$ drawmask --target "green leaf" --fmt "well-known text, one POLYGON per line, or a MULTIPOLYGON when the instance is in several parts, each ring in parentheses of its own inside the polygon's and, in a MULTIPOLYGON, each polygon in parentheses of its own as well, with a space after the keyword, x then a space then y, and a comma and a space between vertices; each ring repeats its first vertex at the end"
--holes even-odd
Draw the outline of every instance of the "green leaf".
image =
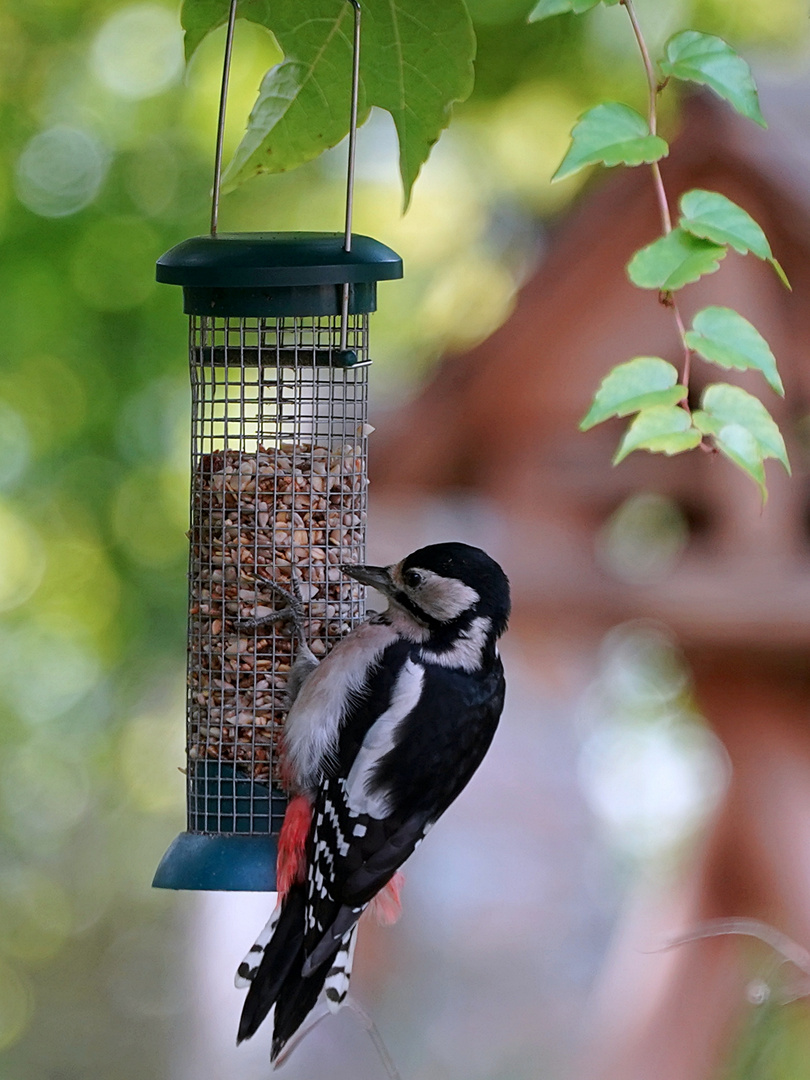
MULTIPOLYGON (((350 102, 353 8, 342 0, 241 0, 239 15, 267 27, 274 35, 286 58, 265 75, 244 136, 225 174, 225 184, 230 187, 260 172, 280 172, 294 169, 340 141, 348 131, 350 102)), ((358 115, 361 124, 372 106, 379 106, 392 114, 399 138, 401 174, 406 208, 416 177, 450 118, 453 104, 466 98, 472 90, 475 37, 464 0, 442 0, 438 4, 410 0, 362 0, 361 80, 358 115)), ((189 57, 206 33, 227 19, 228 0, 185 0, 182 15, 189 57)))
POLYGON ((634 450, 644 449, 653 452, 665 453, 669 456, 695 448, 701 442, 701 433, 692 427, 689 415, 685 410, 676 406, 659 405, 640 411, 629 427, 613 459, 613 465, 618 464, 634 450))
POLYGON ((724 307, 714 306, 703 309, 693 318, 693 329, 685 334, 686 344, 707 360, 723 368, 740 370, 755 369, 760 371, 774 390, 784 397, 784 388, 778 372, 775 358, 767 342, 751 323, 734 310, 724 307))
POLYGON ((696 281, 702 276, 716 271, 720 261, 726 254, 726 248, 694 236, 678 227, 636 253, 626 268, 631 281, 638 287, 674 291, 689 283, 696 281))
POLYGON ((783 438, 778 427, 763 404, 755 397, 739 387, 721 383, 710 385, 704 392, 701 403, 703 409, 693 412, 693 423, 698 430, 717 438, 727 425, 738 425, 746 429, 757 441, 762 459, 775 458, 781 462, 789 474, 791 470, 783 438))
POLYGON ((746 211, 722 194, 702 189, 695 189, 685 193, 680 200, 681 227, 696 236, 721 244, 729 244, 742 255, 750 251, 762 260, 772 259, 772 252, 764 232, 758 224, 746 211))
POLYGON ((695 189, 684 194, 680 201, 681 216, 680 226, 691 234, 719 244, 728 244, 741 254, 751 253, 771 264, 787 288, 791 288, 782 268, 774 257, 765 233, 756 221, 742 208, 720 193, 699 189, 695 189))
POLYGON ((572 130, 572 144, 551 181, 559 180, 575 173, 586 166, 600 162, 607 166, 614 166, 620 164, 635 165, 657 161, 669 153, 667 141, 650 133, 648 122, 635 110, 621 103, 607 102, 596 106, 582 115, 572 130))
POLYGON ((539 21, 559 14, 570 13, 583 13, 598 5, 601 0, 540 0, 529 14, 528 19, 530 23, 539 21))
POLYGON ((776 258, 773 258, 769 260, 772 267, 781 281, 788 290, 792 291, 792 286, 782 266, 776 258))
POLYGON ((581 430, 585 431, 613 416, 624 416, 652 406, 675 404, 686 397, 687 389, 678 383, 678 372, 673 365, 657 357, 638 357, 613 368, 603 380, 595 396, 590 409, 579 425, 581 430))
POLYGON ((184 30, 184 46, 186 63, 190 62, 197 49, 208 33, 227 22, 229 6, 224 0, 184 0, 181 10, 181 24, 184 30))
POLYGON ((666 44, 664 58, 660 63, 661 72, 667 76, 708 86, 733 106, 740 113, 764 127, 768 127, 760 110, 756 86, 748 64, 722 39, 716 36, 688 30, 675 34, 666 44))
POLYGON ((754 480, 759 487, 763 503, 767 501, 767 491, 765 477, 764 462, 760 445, 754 435, 742 425, 733 423, 723 426, 714 437, 714 442, 720 451, 754 480))

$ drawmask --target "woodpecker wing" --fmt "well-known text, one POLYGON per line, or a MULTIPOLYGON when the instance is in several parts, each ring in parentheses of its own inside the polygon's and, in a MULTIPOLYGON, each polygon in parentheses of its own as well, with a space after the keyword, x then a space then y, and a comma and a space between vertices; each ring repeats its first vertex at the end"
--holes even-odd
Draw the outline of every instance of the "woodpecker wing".
POLYGON ((309 975, 331 958, 370 900, 382 889, 419 844, 427 830, 462 791, 484 757, 495 731, 503 703, 503 676, 498 659, 489 671, 473 674, 419 661, 418 650, 410 643, 399 642, 388 649, 344 726, 333 775, 327 776, 318 794, 309 851, 304 974, 309 975), (377 718, 368 725, 368 705, 376 702, 377 718))

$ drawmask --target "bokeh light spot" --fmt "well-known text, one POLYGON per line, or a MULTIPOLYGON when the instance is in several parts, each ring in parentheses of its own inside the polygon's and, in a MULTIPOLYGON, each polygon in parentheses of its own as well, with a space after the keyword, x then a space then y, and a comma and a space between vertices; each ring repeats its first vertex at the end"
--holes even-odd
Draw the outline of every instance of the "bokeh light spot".
POLYGON ((689 527, 683 512, 673 500, 653 492, 642 492, 628 498, 613 514, 603 528, 598 538, 598 555, 604 566, 620 579, 635 584, 649 584, 666 578, 673 570, 689 542, 689 527))
POLYGON ((107 987, 113 1006, 125 1016, 135 1018, 156 1018, 176 1013, 182 1009, 182 998, 175 988, 183 968, 183 937, 177 936, 174 941, 167 941, 165 935, 155 928, 139 928, 120 932, 112 942, 101 961, 101 975, 107 987), (121 972, 126 972, 126 978, 121 977, 121 972))
MULTIPOLYGON (((88 407, 86 385, 78 372, 62 359, 46 353, 27 353, 24 362, 8 366, 0 374, 0 392, 8 407, 18 413, 33 444, 41 455, 57 445, 63 447, 82 427, 87 417, 88 407)), ((0 449, 5 450, 18 433, 18 425, 13 422, 9 430, 0 437, 0 449)), ((16 455, 20 455, 22 443, 9 449, 16 455)), ((97 405, 98 399, 98 382, 95 386, 97 405)))
POLYGON ((181 158, 177 150, 168 139, 162 139, 156 136, 137 147, 127 161, 124 180, 127 190, 137 209, 150 218, 166 211, 178 194, 181 172, 181 158))
POLYGON ((184 377, 153 379, 134 393, 122 404, 117 424, 117 440, 122 456, 133 464, 169 462, 186 476, 190 434, 189 425, 188 378, 184 377))
POLYGON ((5 874, 4 897, 8 908, 2 931, 3 945, 8 954, 31 966, 41 964, 57 954, 72 931, 72 910, 68 894, 58 880, 32 868, 26 867, 5 874))
POLYGON ((155 813, 181 808, 184 794, 184 782, 177 769, 185 764, 182 715, 184 702, 178 700, 173 716, 169 710, 164 714, 146 714, 135 717, 127 723, 123 733, 120 748, 122 773, 129 791, 140 810, 155 813))
POLYGON ((600 652, 600 692, 611 707, 626 714, 649 716, 659 712, 670 713, 680 698, 685 697, 689 688, 689 673, 676 641, 664 625, 646 620, 638 620, 615 627, 604 638, 600 652))
POLYGON ((72 259, 71 276, 75 288, 85 302, 100 311, 120 311, 136 307, 145 301, 154 288, 154 265, 155 253, 160 250, 160 241, 150 226, 136 218, 107 218, 93 221, 81 236, 72 259))
POLYGON ((31 138, 21 153, 16 165, 16 189, 19 200, 33 212, 44 217, 61 217, 73 214, 90 204, 97 196, 106 176, 109 164, 109 153, 99 140, 89 132, 68 126, 58 125, 39 133, 31 138))
POLYGON ((185 475, 157 469, 142 469, 131 472, 122 482, 115 497, 113 512, 113 526, 120 542, 137 562, 143 565, 159 568, 180 564, 186 558, 187 548, 186 533, 188 513, 188 481, 185 475))
POLYGON ((111 632, 119 618, 120 582, 99 539, 86 532, 82 534, 79 526, 70 520, 65 527, 72 531, 55 530, 46 538, 47 569, 32 606, 33 621, 45 632, 57 635, 61 640, 74 643, 91 639, 109 657, 110 646, 115 653, 115 635, 111 632))
POLYGON ((5 402, 0 399, 0 488, 9 489, 17 483, 25 471, 30 459, 30 436, 25 422, 18 412, 5 402))
POLYGON ((130 100, 140 100, 157 95, 179 80, 183 67, 182 31, 175 16, 169 9, 153 3, 132 4, 113 13, 100 29, 93 44, 91 60, 94 72, 104 86, 121 97, 130 100))
POLYGON ((90 783, 86 767, 76 754, 69 752, 64 740, 54 738, 48 743, 37 737, 8 754, 2 765, 0 794, 7 813, 23 837, 32 838, 38 835, 60 836, 69 831, 83 818, 89 806, 90 798, 90 783))
POLYGON ((45 559, 43 547, 35 531, 7 505, 0 503, 0 611, 7 611, 17 607, 27 600, 36 590, 40 583, 45 569, 45 559))
POLYGON ((617 725, 596 733, 586 742, 580 761, 580 778, 586 799, 617 847, 634 856, 649 856, 665 851, 691 833, 714 807, 725 787, 726 775, 724 759, 714 736, 699 724, 674 716, 670 723, 660 722, 641 728, 633 724, 617 725))
POLYGON ((587 722, 578 768, 582 792, 613 847, 627 857, 642 860, 667 854, 696 831, 720 800, 728 781, 728 762, 720 743, 692 708, 688 668, 673 638, 660 625, 639 621, 615 627, 603 640, 598 675, 588 692, 584 718, 587 722))
MULTIPOLYGON (((2 693, 10 700, 20 717, 33 727, 41 727, 61 716, 80 701, 95 687, 101 676, 99 659, 89 648, 83 647, 75 640, 78 628, 74 622, 72 636, 61 636, 51 631, 38 632, 31 624, 17 632, 7 632, 0 640, 0 655, 3 659, 2 693)), ((59 738, 59 745, 65 747, 66 738, 59 738)))
POLYGON ((33 995, 29 986, 10 965, 0 962, 0 1050, 4 1050, 14 1044, 23 1034, 27 1026, 33 1010, 33 995))

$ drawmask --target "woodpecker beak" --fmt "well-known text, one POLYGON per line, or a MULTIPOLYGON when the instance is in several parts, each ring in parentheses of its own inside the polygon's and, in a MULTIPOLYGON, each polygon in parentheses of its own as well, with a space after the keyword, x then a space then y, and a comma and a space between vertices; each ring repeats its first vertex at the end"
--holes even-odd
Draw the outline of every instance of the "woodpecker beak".
POLYGON ((338 568, 344 573, 362 583, 371 586, 385 595, 390 596, 396 591, 396 587, 387 568, 383 567, 343 564, 338 568))

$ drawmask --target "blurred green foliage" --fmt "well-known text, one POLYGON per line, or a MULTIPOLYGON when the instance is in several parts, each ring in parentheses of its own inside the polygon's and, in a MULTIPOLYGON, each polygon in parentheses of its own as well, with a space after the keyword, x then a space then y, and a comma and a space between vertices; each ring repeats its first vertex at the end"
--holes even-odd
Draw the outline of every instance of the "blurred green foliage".
POLYGON ((751 1000, 738 1020, 738 1035, 733 1053, 716 1080, 800 1080, 808 1074, 807 1048, 810 1043, 810 1011, 806 997, 795 998, 796 993, 807 993, 806 975, 795 970, 780 957, 759 955, 758 969, 752 962, 751 950, 742 949, 743 958, 752 970, 753 976, 749 984, 749 996, 751 1000))
MULTIPOLYGON (((0 9, 0 659, 0 1047, 4 1079, 41 1080, 98 1074, 112 1080, 165 1076, 175 1019, 182 1006, 184 964, 173 933, 184 899, 149 889, 154 864, 183 821, 182 765, 188 430, 186 329, 178 290, 154 285, 154 258, 173 244, 206 228, 223 34, 210 35, 184 77, 177 6, 150 0, 8 0, 0 9)), ((535 222, 564 208, 579 184, 548 185, 575 117, 598 99, 620 95, 632 104, 644 99, 630 40, 614 11, 527 28, 523 21, 531 0, 469 0, 479 35, 478 86, 417 183, 411 213, 400 219, 395 145, 387 120, 375 115, 361 134, 356 225, 404 254, 406 281, 381 289, 381 309, 373 325, 376 386, 392 394, 413 383, 434 355, 484 336, 507 314, 519 279, 534 258, 542 229, 535 222)), ((341 228, 343 152, 340 148, 293 174, 254 181, 223 200, 221 228, 341 228)), ((805 30, 806 6, 799 0, 682 0, 661 16, 658 0, 641 9, 654 34, 685 25, 732 35, 739 46, 795 47, 805 30)), ((238 23, 226 153, 237 144, 261 77, 276 55, 273 40, 256 26, 238 23)))

